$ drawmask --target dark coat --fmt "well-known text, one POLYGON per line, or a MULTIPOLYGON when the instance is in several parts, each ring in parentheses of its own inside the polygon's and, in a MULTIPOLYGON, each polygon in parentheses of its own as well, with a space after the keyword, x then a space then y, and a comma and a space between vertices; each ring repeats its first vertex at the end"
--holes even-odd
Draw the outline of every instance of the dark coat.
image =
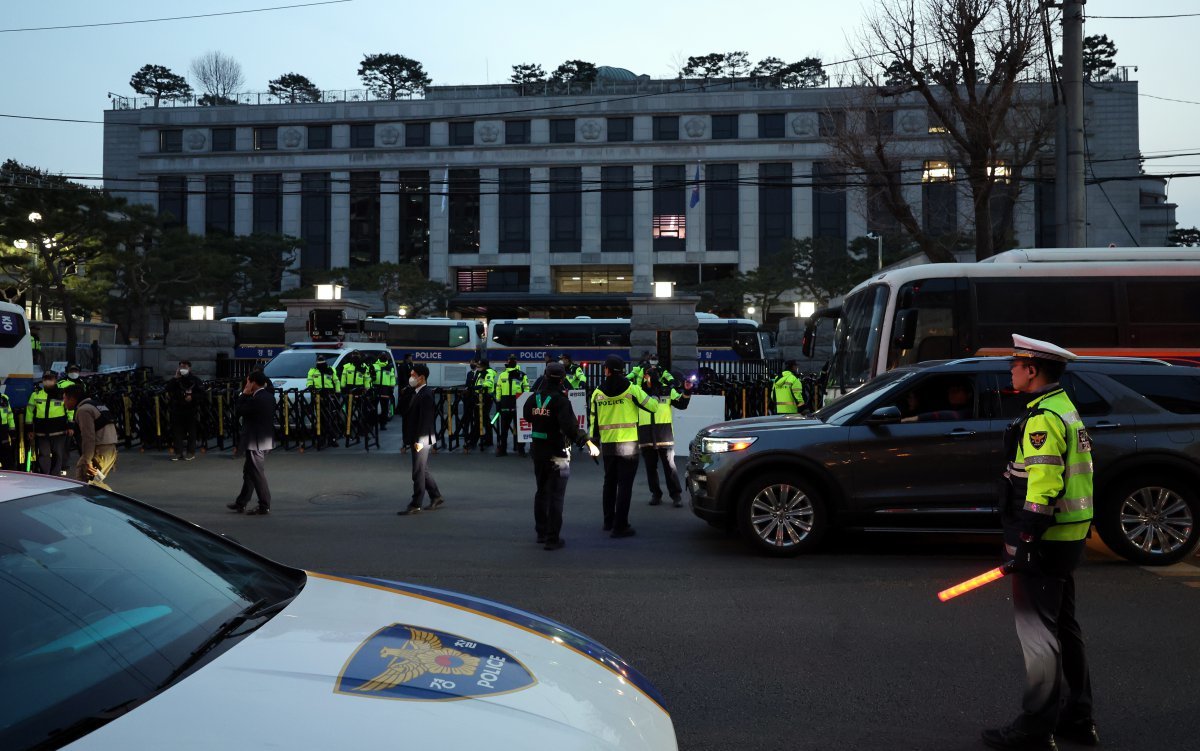
POLYGON ((239 448, 243 450, 257 450, 270 451, 274 446, 274 426, 275 398, 270 388, 262 388, 251 396, 239 395, 235 407, 237 414, 241 417, 243 422, 239 448))
POLYGON ((201 380, 190 372, 187 376, 175 376, 166 384, 166 392, 169 398, 169 405, 173 413, 196 413, 206 395, 203 390, 201 380), (190 395, 190 399, 186 398, 190 395))
POLYGON ((405 445, 411 446, 419 441, 423 443, 432 443, 435 439, 435 424, 436 412, 432 387, 425 386, 417 390, 405 387, 401 392, 398 404, 398 411, 403 415, 402 432, 405 445))
POLYGON ((588 433, 580 428, 568 396, 560 389, 547 384, 542 391, 532 393, 524 404, 523 417, 531 423, 533 433, 531 449, 532 458, 536 461, 556 457, 566 457, 565 449, 572 443, 581 446, 588 442, 588 433), (539 398, 543 399, 550 397, 548 404, 541 408, 537 406, 539 398))

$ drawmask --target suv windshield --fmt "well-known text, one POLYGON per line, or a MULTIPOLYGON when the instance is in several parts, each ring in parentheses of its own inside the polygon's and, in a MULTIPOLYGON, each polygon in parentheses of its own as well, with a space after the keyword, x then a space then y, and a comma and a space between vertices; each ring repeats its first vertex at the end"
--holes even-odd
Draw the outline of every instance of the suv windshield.
POLYGON ((0 642, 0 670, 9 689, 0 705, 0 748, 25 748, 43 743, 56 748, 159 692, 196 649, 212 637, 226 620, 250 606, 286 602, 303 587, 304 574, 273 564, 182 521, 97 489, 81 487, 0 503, 0 602, 4 602, 4 638, 0 642))
POLYGON ((266 377, 274 379, 293 378, 306 379, 309 370, 315 366, 317 356, 322 353, 315 350, 288 350, 280 353, 266 365, 263 372, 266 377))
POLYGON ((907 370, 894 370, 883 374, 856 390, 839 398, 822 409, 814 413, 814 417, 827 423, 841 425, 857 414, 867 403, 876 399, 883 390, 889 389, 915 375, 915 371, 907 370))

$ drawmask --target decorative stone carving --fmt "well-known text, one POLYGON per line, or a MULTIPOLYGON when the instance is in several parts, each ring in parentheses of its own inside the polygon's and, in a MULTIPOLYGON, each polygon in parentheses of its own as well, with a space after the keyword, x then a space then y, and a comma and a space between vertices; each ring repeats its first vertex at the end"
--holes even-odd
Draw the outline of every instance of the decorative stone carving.
POLYGON ((596 140, 600 137, 602 130, 601 124, 596 120, 584 120, 580 125, 580 132, 584 140, 592 141, 596 140))
POLYGON ((293 149, 300 147, 303 140, 303 136, 299 129, 294 127, 283 128, 280 138, 282 144, 284 148, 293 149))
POLYGON ((202 130, 188 130, 185 136, 184 141, 188 151, 198 151, 203 150, 207 142, 207 135, 202 130))
POLYGON ((498 140, 500 133, 500 128, 496 125, 492 123, 484 123, 479 128, 479 138, 482 143, 494 143, 498 140))
POLYGON ((706 122, 702 118, 694 117, 686 121, 684 128, 685 132, 689 138, 701 138, 705 135, 707 128, 706 122))
POLYGON ((380 143, 385 146, 394 146, 400 141, 400 131, 396 126, 389 125, 383 127, 378 130, 378 138, 380 143))
POLYGON ((815 114, 811 113, 802 113, 796 115, 791 121, 792 132, 797 136, 804 137, 812 137, 816 132, 815 114))
POLYGON ((925 124, 924 119, 915 112, 910 111, 903 114, 899 119, 899 130, 904 133, 913 134, 921 132, 925 124))

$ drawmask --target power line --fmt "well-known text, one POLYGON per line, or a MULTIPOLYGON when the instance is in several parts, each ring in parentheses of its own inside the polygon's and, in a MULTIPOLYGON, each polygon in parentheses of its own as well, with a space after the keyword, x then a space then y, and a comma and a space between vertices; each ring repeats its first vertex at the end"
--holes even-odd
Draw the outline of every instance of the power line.
POLYGON ((289 9, 294 9, 350 2, 353 0, 323 0, 316 2, 243 10, 148 19, 53 26, 20 28, 0 29, 0 33, 8 33, 40 31, 104 27, 207 18, 225 16, 265 12, 289 9))
POLYGON ((1092 19, 1107 19, 1130 20, 1161 19, 1183 18, 1192 17, 1200 17, 1200 13, 1191 13, 1187 14, 1153 15, 1121 16, 1096 15, 1088 14, 1085 18, 1092 19))

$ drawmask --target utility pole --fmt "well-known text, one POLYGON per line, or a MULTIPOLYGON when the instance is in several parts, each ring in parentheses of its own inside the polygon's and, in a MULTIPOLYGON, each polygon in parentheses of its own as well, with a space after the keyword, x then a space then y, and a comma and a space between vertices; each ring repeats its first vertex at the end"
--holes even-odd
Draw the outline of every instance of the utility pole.
POLYGON ((1065 128, 1059 131, 1065 138, 1065 174, 1059 173, 1059 180, 1065 180, 1065 207, 1065 247, 1087 247, 1085 186, 1084 182, 1086 149, 1084 123, 1083 70, 1082 59, 1084 6, 1087 0, 1063 0, 1063 15, 1062 84, 1065 107, 1065 128))

